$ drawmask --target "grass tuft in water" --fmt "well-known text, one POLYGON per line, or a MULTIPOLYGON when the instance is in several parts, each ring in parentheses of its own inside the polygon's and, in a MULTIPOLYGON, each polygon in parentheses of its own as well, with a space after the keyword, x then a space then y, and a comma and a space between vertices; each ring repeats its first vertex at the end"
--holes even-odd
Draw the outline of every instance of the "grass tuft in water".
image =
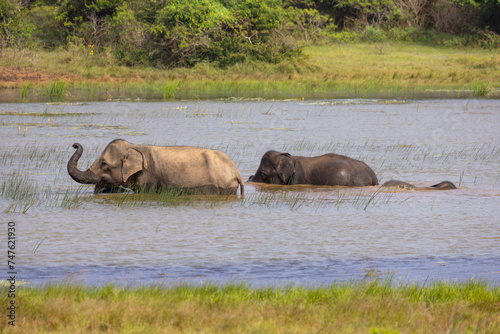
POLYGON ((471 84, 471 88, 472 90, 473 96, 478 97, 482 97, 488 95, 491 89, 489 84, 485 82, 475 82, 471 84))
POLYGON ((1 196, 8 199, 17 200, 32 200, 37 197, 38 187, 36 183, 31 181, 28 176, 21 176, 17 174, 13 174, 5 181, 3 181, 0 187, 0 192, 1 196))
POLYGON ((68 190, 65 193, 60 203, 61 208, 65 208, 69 209, 74 208, 80 206, 82 200, 80 195, 82 191, 83 187, 84 186, 80 186, 76 191, 68 190))
POLYGON ((181 87, 179 82, 175 81, 170 83, 165 83, 163 87, 163 99, 166 100, 170 99, 174 99, 176 94, 180 89, 181 87))
POLYGON ((65 82, 61 81, 56 81, 47 87, 47 96, 51 98, 60 99, 62 99, 65 95, 68 89, 67 85, 65 82))
POLYGON ((28 176, 21 176, 17 174, 13 174, 5 181, 3 181, 0 187, 0 194, 3 198, 14 200, 5 211, 5 213, 18 212, 25 214, 38 200, 38 187, 36 183, 30 180, 28 176))
POLYGON ((25 81, 27 82, 23 82, 21 89, 21 99, 23 100, 27 99, 29 89, 33 86, 32 85, 29 81, 25 81))

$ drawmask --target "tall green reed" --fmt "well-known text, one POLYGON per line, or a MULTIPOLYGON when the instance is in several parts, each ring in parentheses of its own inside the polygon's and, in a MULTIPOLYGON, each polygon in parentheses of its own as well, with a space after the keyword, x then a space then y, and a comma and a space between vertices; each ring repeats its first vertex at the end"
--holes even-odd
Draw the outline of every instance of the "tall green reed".
POLYGON ((180 90, 180 83, 176 81, 175 81, 171 83, 165 83, 162 90, 163 94, 163 98, 164 100, 173 99, 175 98, 175 94, 180 90))
POLYGON ((25 100, 27 98, 29 89, 32 87, 32 84, 28 81, 24 82, 23 83, 21 89, 21 99, 25 100))
POLYGON ((13 201, 5 211, 6 213, 13 212, 18 212, 25 213, 38 201, 38 188, 37 184, 31 181, 28 176, 21 176, 17 174, 13 174, 5 181, 3 181, 0 187, 0 195, 5 198, 13 201))
POLYGON ((489 84, 485 82, 475 82, 471 84, 471 88, 473 95, 473 96, 478 97, 487 96, 491 89, 489 84))
POLYGON ((66 83, 62 81, 56 81, 47 87, 46 93, 49 98, 61 99, 66 95, 68 88, 66 83))

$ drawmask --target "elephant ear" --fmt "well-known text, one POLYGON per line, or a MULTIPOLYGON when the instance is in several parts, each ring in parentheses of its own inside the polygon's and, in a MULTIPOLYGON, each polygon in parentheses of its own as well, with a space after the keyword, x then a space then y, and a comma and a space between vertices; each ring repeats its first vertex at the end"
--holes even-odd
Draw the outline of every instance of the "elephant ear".
POLYGON ((146 168, 146 162, 143 153, 138 150, 131 148, 126 151, 125 158, 123 161, 122 170, 122 182, 126 182, 132 175, 146 168))
POLYGON ((292 159, 289 153, 283 153, 279 155, 278 160, 276 167, 276 168, 278 175, 283 183, 284 184, 290 184, 291 182, 290 178, 292 177, 295 172, 295 167, 292 159))

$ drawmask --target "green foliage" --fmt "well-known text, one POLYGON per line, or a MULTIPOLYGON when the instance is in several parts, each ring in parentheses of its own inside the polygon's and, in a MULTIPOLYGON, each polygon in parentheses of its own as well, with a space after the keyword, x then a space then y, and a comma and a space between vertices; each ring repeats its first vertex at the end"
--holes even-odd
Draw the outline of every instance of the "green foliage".
POLYGON ((62 26, 57 19, 58 11, 56 7, 52 6, 47 6, 37 6, 30 9, 29 14, 29 19, 34 25, 36 27, 32 36, 47 48, 53 48, 59 46, 63 39, 62 30, 62 26))
POLYGON ((170 83, 165 83, 162 90, 163 92, 163 98, 164 100, 173 99, 175 98, 175 94, 180 90, 180 83, 175 81, 170 83))
POLYGON ((97 48, 104 43, 108 33, 108 22, 115 13, 117 8, 124 0, 63 0, 59 8, 58 13, 57 20, 65 27, 64 31, 67 37, 77 37, 85 39, 85 45, 95 45, 97 48))
POLYGON ((7 47, 23 47, 34 48, 36 46, 31 37, 35 29, 35 26, 26 15, 27 9, 22 6, 17 0, 0 0, 0 49, 7 47))
POLYGON ((275 63, 300 54, 300 49, 281 32, 289 23, 290 16, 280 5, 279 1, 272 0, 258 1, 244 0, 246 1, 174 0, 156 7, 154 11, 143 9, 139 15, 130 3, 126 2, 118 8, 116 14, 110 22, 118 39, 116 54, 121 62, 128 65, 149 64, 160 67, 191 66, 201 62, 213 62, 223 67, 244 61, 248 58, 275 63))
POLYGON ((358 20, 360 24, 371 26, 373 25, 378 26, 382 26, 384 23, 396 20, 401 15, 398 8, 393 0, 340 0, 339 4, 342 6, 348 6, 353 8, 358 11, 358 20))
POLYGON ((334 41, 343 43, 357 41, 383 42, 388 40, 425 42, 446 46, 471 45, 492 48, 498 47, 500 28, 500 0, 260 0, 52 0, 25 1, 0 0, 0 51, 10 47, 36 50, 40 47, 52 49, 63 48, 69 56, 66 62, 79 62, 84 55, 86 60, 107 59, 128 66, 154 66, 159 68, 194 67, 198 64, 211 63, 221 68, 254 61, 273 63, 302 58, 302 46, 317 43, 334 41))
POLYGON ((471 84, 471 89, 473 93, 473 95, 477 97, 481 97, 485 96, 490 92, 490 88, 488 83, 482 82, 475 82, 471 84))

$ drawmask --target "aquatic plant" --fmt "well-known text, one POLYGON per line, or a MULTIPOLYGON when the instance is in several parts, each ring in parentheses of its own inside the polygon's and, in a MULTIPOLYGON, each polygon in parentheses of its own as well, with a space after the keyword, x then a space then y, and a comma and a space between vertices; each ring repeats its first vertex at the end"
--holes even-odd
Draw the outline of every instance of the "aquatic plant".
POLYGON ((475 82, 471 84, 471 88, 473 95, 473 96, 480 97, 487 96, 490 91, 490 85, 486 82, 481 81, 479 82, 475 82))
POLYGON ((48 86, 46 92, 47 96, 50 98, 62 99, 66 93, 68 89, 67 85, 65 82, 61 81, 56 81, 48 86))
POLYGON ((181 87, 179 82, 175 81, 174 82, 166 83, 164 84, 163 89, 163 98, 164 100, 173 99, 175 98, 175 94, 179 91, 181 87))
POLYGON ((0 192, 1 196, 8 199, 17 200, 32 200, 37 197, 38 187, 36 183, 30 180, 30 179, 27 175, 11 174, 7 180, 3 181, 0 187, 0 192))
POLYGON ((25 213, 38 201, 38 188, 37 184, 30 180, 28 176, 21 176, 17 174, 13 174, 5 181, 3 181, 0 187, 0 195, 5 198, 13 201, 5 211, 6 213, 13 212, 18 212, 25 213))
POLYGON ((21 99, 23 99, 23 100, 27 98, 29 89, 32 87, 32 84, 28 81, 25 82, 24 81, 21 87, 21 99))

